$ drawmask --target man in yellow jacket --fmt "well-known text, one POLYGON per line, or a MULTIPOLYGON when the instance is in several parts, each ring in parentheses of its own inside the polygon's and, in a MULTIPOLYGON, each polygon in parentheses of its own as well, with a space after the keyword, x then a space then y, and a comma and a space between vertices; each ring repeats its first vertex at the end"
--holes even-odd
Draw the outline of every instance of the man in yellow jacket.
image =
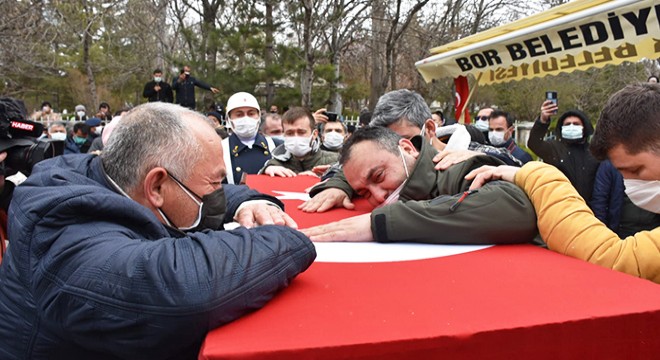
MULTIPOLYGON (((551 250, 659 283, 660 279, 660 227, 649 231, 642 231, 623 239, 598 220, 565 176, 554 167, 538 162, 531 162, 520 168, 505 166, 480 168, 467 175, 465 179, 474 179, 472 188, 476 188, 491 180, 500 179, 513 182, 524 190, 531 200, 537 213, 539 232, 551 250)), ((660 84, 642 83, 628 86, 613 95, 608 101, 600 116, 590 149, 594 156, 600 160, 608 158, 623 175, 626 193, 633 203, 642 208, 660 214, 660 84)))

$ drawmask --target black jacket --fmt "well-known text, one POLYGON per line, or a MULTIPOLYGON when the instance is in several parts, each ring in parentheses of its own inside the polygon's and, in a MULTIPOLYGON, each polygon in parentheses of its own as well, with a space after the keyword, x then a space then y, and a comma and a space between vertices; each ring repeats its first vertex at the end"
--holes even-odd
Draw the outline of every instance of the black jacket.
POLYGON ((208 90, 211 90, 211 86, 191 76, 183 81, 179 81, 179 78, 177 77, 173 80, 172 87, 173 90, 176 91, 176 103, 180 105, 194 110, 196 105, 195 98, 195 86, 208 90))
POLYGON ((163 81, 159 82, 158 84, 161 88, 160 91, 156 91, 154 88, 157 84, 157 83, 153 80, 145 84, 143 93, 143 97, 148 98, 148 102, 164 102, 171 103, 174 101, 172 88, 167 82, 163 81))
POLYGON ((591 155, 587 138, 593 133, 592 125, 585 115, 577 111, 572 111, 562 114, 558 121, 556 130, 556 135, 559 140, 545 140, 545 135, 551 123, 543 124, 538 117, 530 132, 530 136, 528 142, 528 147, 546 163, 553 165, 563 172, 586 202, 590 202, 593 189, 595 176, 600 163, 591 155), (569 116, 576 116, 582 119, 584 126, 584 135, 582 139, 577 141, 561 139, 561 130, 564 120, 569 116))

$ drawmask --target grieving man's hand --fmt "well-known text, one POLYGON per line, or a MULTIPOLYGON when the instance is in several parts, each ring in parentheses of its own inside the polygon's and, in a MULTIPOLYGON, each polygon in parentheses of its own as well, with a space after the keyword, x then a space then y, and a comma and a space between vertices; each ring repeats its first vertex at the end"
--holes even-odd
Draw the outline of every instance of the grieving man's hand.
POLYGON ((327 224, 300 230, 314 242, 364 242, 373 241, 373 235, 371 229, 371 214, 369 213, 327 224))
POLYGON ((436 163, 435 168, 437 170, 444 170, 448 169, 451 165, 457 164, 475 156, 482 155, 482 153, 469 150, 444 150, 434 156, 433 162, 436 163))
POLYGON ((329 188, 322 191, 309 200, 298 206, 299 209, 305 212, 324 212, 333 208, 336 207, 342 206, 347 209, 354 209, 355 207, 348 196, 343 190, 335 188, 329 188))
POLYGON ((268 166, 264 171, 264 174, 269 175, 272 177, 276 176, 283 177, 294 177, 298 175, 293 171, 289 169, 282 166, 274 165, 270 165, 272 166, 268 166))
POLYGON ((246 205, 240 208, 239 212, 235 215, 234 220, 244 227, 249 228, 260 225, 283 225, 298 229, 297 223, 288 215, 278 207, 276 206, 263 203, 255 203, 246 205))
POLYGON ((515 175, 520 168, 506 165, 502 165, 500 166, 482 166, 472 171, 465 176, 465 180, 473 180, 469 190, 478 189, 490 181, 499 180, 503 180, 509 182, 514 183, 515 175))

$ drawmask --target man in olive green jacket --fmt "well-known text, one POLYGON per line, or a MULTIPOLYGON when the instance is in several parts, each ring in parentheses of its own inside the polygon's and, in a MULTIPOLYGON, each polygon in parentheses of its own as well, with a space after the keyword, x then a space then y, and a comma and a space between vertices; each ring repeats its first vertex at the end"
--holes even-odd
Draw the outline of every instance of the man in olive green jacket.
POLYGON ((499 160, 483 155, 477 156, 443 171, 435 170, 432 159, 436 152, 420 135, 410 140, 403 138, 389 129, 380 127, 370 127, 357 131, 345 144, 340 160, 348 186, 376 207, 371 214, 361 215, 333 223, 301 230, 314 241, 351 241, 414 242, 448 244, 506 244, 531 242, 536 234, 536 218, 532 204, 522 190, 506 182, 493 182, 476 191, 467 191, 471 183, 464 178, 470 171, 483 165, 502 164, 499 160))
POLYGON ((272 153, 272 157, 258 173, 273 176, 291 177, 301 174, 319 176, 332 164, 336 163, 338 159, 338 153, 322 150, 319 147, 318 131, 316 130, 314 117, 307 109, 300 107, 294 107, 287 111, 282 118, 284 133, 284 143, 275 148, 272 153))

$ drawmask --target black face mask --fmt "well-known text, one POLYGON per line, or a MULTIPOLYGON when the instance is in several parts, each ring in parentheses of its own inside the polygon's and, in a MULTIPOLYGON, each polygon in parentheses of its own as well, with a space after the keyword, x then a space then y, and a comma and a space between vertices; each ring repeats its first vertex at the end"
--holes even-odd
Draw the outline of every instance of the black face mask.
MULTIPOLYGON (((190 232, 206 230, 222 230, 226 211, 226 200, 223 187, 201 197, 191 190, 175 177, 167 171, 168 175, 192 198, 197 202, 201 203, 201 208, 198 215, 198 218, 191 227, 180 227, 179 230, 190 232)), ((170 224, 173 225, 172 221, 165 215, 163 211, 159 209, 159 210, 170 224)))

